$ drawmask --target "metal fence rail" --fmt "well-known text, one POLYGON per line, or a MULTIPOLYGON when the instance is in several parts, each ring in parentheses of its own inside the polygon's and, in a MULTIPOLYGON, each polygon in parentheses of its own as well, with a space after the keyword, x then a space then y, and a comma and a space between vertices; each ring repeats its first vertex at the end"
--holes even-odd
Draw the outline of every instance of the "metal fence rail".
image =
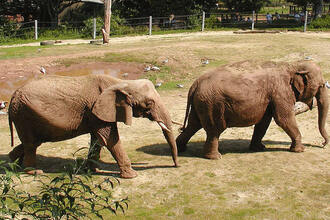
MULTIPOLYGON (((120 19, 112 22, 111 35, 144 34, 151 34, 158 31, 180 30, 193 29, 203 31, 206 29, 229 28, 252 29, 257 28, 261 29, 274 28, 303 28, 302 30, 306 31, 307 25, 311 20, 310 14, 306 12, 303 14, 276 14, 271 16, 268 14, 259 14, 252 12, 234 13, 236 12, 218 13, 203 13, 202 14, 184 15, 172 15, 165 17, 147 17, 120 19)), ((94 38, 101 37, 102 19, 95 19, 91 22, 82 21, 64 22, 60 23, 54 22, 42 22, 34 21, 22 23, 11 22, 0 27, 0 44, 5 42, 9 39, 15 38, 28 39, 37 39, 41 37, 51 36, 55 38, 59 38, 63 36, 75 38, 81 37, 88 38, 94 38)))

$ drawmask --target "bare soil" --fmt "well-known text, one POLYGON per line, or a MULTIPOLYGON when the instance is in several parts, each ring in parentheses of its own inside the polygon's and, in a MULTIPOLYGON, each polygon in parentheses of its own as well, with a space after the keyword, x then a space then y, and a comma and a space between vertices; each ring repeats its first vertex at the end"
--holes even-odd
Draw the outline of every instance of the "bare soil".
MULTIPOLYGON (((206 134, 202 129, 191 139, 187 152, 180 154, 179 160, 181 167, 173 168, 169 148, 157 124, 142 118, 133 119, 133 126, 119 125, 120 136, 134 167, 138 172, 138 177, 131 180, 121 180, 121 185, 115 190, 115 196, 122 197, 128 196, 131 201, 127 216, 120 215, 114 218, 146 219, 330 219, 330 152, 329 148, 320 148, 322 139, 318 131, 317 120, 317 109, 296 116, 306 149, 304 153, 292 153, 288 151, 292 141, 273 121, 264 138, 267 151, 255 153, 248 150, 249 142, 253 131, 253 127, 227 129, 220 137, 219 149, 223 156, 221 160, 207 160, 202 157, 202 149, 206 134)), ((238 36, 228 32, 224 33, 212 33, 187 35, 144 37, 113 41, 111 47, 99 48, 86 52, 67 52, 62 55, 4 60, 0 62, 0 87, 4 77, 13 84, 12 89, 18 86, 15 81, 19 76, 39 75, 39 66, 44 66, 51 75, 56 72, 71 71, 76 69, 106 67, 120 69, 124 72, 135 72, 137 77, 143 77, 142 72, 145 64, 151 61, 160 62, 165 58, 169 58, 168 66, 174 76, 185 75, 184 89, 160 90, 160 95, 168 108, 173 120, 183 122, 185 112, 187 91, 194 78, 223 64, 229 64, 239 60, 243 63, 232 68, 249 69, 255 65, 254 60, 282 62, 292 62, 311 56, 322 68, 326 79, 330 81, 330 33, 287 33, 270 35, 262 34, 238 36), (113 52, 124 53, 142 56, 146 63, 77 63, 67 67, 59 64, 59 60, 93 56, 100 57, 113 52), (210 64, 206 66, 201 64, 200 59, 210 59, 210 64)), ((38 148, 38 167, 50 174, 60 172, 64 164, 72 161, 74 152, 81 147, 88 146, 89 136, 84 135, 73 139, 56 143, 46 143, 38 148)), ((11 150, 9 132, 6 115, 0 115, 0 160, 8 160, 7 154, 11 150)), ((118 174, 118 168, 108 151, 104 149, 101 156, 103 169, 109 171, 102 176, 95 176, 96 179, 118 174)), ((20 141, 15 133, 15 144, 20 141)), ((8 98, 7 92, 0 99, 8 98)), ((177 125, 175 135, 179 134, 177 125)), ((31 189, 33 184, 25 187, 31 189)))

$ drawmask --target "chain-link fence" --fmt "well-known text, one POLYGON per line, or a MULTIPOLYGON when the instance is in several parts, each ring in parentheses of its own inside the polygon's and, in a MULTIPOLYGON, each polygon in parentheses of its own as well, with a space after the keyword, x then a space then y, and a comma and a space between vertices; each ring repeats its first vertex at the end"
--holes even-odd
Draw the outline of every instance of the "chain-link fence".
MULTIPOLYGON (((223 28, 256 29, 281 28, 299 28, 306 31, 307 24, 311 21, 311 13, 281 14, 260 14, 252 12, 239 13, 231 12, 225 13, 206 13, 190 15, 172 15, 165 17, 144 17, 123 19, 113 15, 111 22, 111 35, 148 34, 150 35, 159 32, 164 32, 172 30, 198 30, 202 31, 207 30, 223 28)), ((76 38, 99 38, 102 36, 101 31, 103 24, 103 20, 100 16, 99 18, 92 18, 84 21, 66 22, 57 23, 32 21, 30 22, 17 22, 11 21, 0 27, 0 44, 13 39, 51 39, 76 38)))

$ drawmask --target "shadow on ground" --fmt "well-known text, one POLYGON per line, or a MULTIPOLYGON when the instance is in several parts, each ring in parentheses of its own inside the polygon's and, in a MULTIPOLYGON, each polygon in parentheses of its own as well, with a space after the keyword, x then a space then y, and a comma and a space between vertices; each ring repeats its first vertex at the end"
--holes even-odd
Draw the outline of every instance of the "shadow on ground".
MULTIPOLYGON (((47 156, 41 155, 37 155, 37 169, 41 169, 45 173, 60 173, 65 171, 65 166, 69 164, 74 164, 75 162, 74 158, 64 158, 47 156)), ((99 171, 95 173, 93 173, 93 175, 97 175, 110 176, 119 177, 120 171, 118 166, 117 163, 110 162, 110 163, 102 161, 100 161, 96 164, 98 164, 99 171)), ((134 170, 139 171, 151 169, 167 168, 171 168, 174 166, 160 165, 161 166, 153 165, 148 165, 148 163, 132 163, 132 166, 134 170)), ((0 161, 5 161, 6 163, 10 162, 8 155, 0 155, 0 161)), ((0 173, 3 174, 3 172, 0 173)))
MULTIPOLYGON (((220 139, 219 144, 219 152, 223 155, 229 153, 258 153, 249 149, 250 139, 220 139)), ((148 154, 160 156, 170 156, 171 154, 168 144, 157 144, 141 147, 136 150, 148 154)), ((203 157, 203 148, 204 142, 189 142, 187 145, 187 149, 185 152, 179 153, 179 156, 184 157, 203 157)), ((264 152, 285 151, 289 151, 290 146, 292 142, 278 141, 262 141, 266 148, 264 152)), ((305 147, 321 147, 316 145, 304 144, 305 147)))
MULTIPOLYGON (((59 173, 65 170, 65 165, 70 164, 74 164, 74 157, 70 158, 64 158, 40 155, 37 155, 37 168, 42 170, 46 173, 59 173)), ((221 154, 236 153, 257 153, 249 150, 249 146, 250 140, 246 139, 220 139, 220 145, 219 150, 221 154)), ((170 156, 171 152, 168 144, 157 144, 145 146, 138 148, 137 151, 152 155, 161 156, 170 156)), ((99 175, 112 176, 119 177, 119 169, 116 163, 110 162, 99 161, 98 166, 100 169, 100 171, 94 175, 99 175)), ((188 144, 186 152, 180 153, 179 154, 180 157, 198 157, 203 158, 203 148, 204 142, 192 142, 188 144)), ((290 146, 291 142, 279 141, 262 141, 266 146, 266 150, 262 152, 288 151, 290 146)), ((152 169, 169 168, 173 168, 173 166, 163 165, 148 165, 148 163, 141 162, 143 163, 132 163, 132 168, 138 171, 152 169)), ((0 155, 0 160, 8 162, 10 161, 8 155, 0 155)), ((306 147, 321 147, 315 145, 305 144, 306 147)))

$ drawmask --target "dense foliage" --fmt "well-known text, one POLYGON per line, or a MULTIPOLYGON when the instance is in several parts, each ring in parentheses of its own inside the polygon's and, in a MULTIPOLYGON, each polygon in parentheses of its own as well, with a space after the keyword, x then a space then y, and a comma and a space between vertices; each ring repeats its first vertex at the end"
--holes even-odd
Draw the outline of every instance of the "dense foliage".
POLYGON ((224 3, 227 8, 232 11, 239 12, 253 11, 253 10, 257 12, 264 6, 268 3, 270 3, 270 1, 268 0, 264 1, 266 0, 223 0, 224 3))
POLYGON ((88 173, 80 173, 81 169, 84 165, 83 160, 76 160, 75 165, 69 165, 65 167, 65 172, 52 178, 48 176, 38 176, 33 179, 37 189, 33 189, 28 191, 22 190, 20 186, 23 182, 22 177, 24 174, 17 171, 19 167, 16 163, 12 163, 6 164, 0 160, 0 170, 2 174, 0 176, 0 219, 13 219, 25 217, 31 217, 37 219, 93 219, 97 218, 102 219, 109 214, 116 214, 119 209, 123 212, 128 208, 128 198, 122 199, 114 200, 112 195, 114 184, 120 182, 116 179, 105 178, 102 182, 95 182, 95 179, 88 173), (35 191, 33 194, 29 191, 35 191))

